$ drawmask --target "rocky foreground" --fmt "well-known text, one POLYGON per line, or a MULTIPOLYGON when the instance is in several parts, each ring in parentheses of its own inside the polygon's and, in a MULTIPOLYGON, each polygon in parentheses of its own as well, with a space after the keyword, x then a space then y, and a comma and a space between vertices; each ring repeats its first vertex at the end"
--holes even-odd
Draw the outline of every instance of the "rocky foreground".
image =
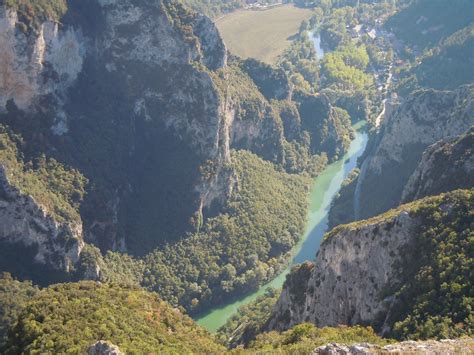
POLYGON ((474 338, 462 338, 460 339, 445 339, 438 341, 433 340, 423 341, 406 341, 392 344, 382 347, 374 344, 364 343, 350 345, 334 343, 325 345, 317 348, 310 354, 315 355, 353 355, 376 354, 438 354, 442 355, 455 354, 474 354, 474 338))

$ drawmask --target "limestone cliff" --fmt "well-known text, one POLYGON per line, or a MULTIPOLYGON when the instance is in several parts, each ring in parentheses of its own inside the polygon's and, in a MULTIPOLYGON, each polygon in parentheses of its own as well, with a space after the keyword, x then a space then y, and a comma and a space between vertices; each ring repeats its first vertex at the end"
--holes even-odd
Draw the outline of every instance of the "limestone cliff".
MULTIPOLYGON (((0 6, 0 123, 23 138, 19 148, 26 164, 34 164, 38 157, 43 155, 80 172, 88 181, 83 198, 76 207, 82 227, 81 239, 100 248, 102 252, 116 250, 142 256, 155 249, 180 241, 199 229, 208 217, 214 217, 223 211, 232 194, 239 190, 239 181, 232 165, 230 152, 232 148, 249 150, 276 165, 287 167, 289 161, 306 160, 290 172, 303 172, 311 164, 318 168, 326 163, 325 159, 312 159, 314 154, 327 154, 333 159, 347 147, 350 129, 346 118, 322 97, 312 96, 290 104, 294 133, 286 133, 281 113, 276 107, 276 99, 286 99, 288 82, 283 72, 265 66, 266 76, 258 81, 239 59, 228 55, 225 45, 214 24, 206 17, 192 12, 174 0, 140 0, 135 2, 115 0, 54 1, 65 5, 63 11, 52 16, 48 9, 49 0, 34 7, 35 11, 46 5, 40 15, 16 0, 0 6), (284 145, 290 136, 295 146, 284 145), (280 87, 268 89, 276 79, 280 87)), ((91 275, 98 275, 97 265, 91 265, 91 275)))
POLYGON ((474 128, 471 128, 467 133, 452 139, 440 141, 432 145, 424 151, 422 158, 418 166, 408 181, 403 191, 402 198, 402 202, 409 202, 430 195, 434 195, 460 188, 468 188, 474 186, 474 128))
MULTIPOLYGON (((201 192, 199 176, 190 171, 207 159, 215 160, 221 165, 228 161, 230 147, 221 141, 222 127, 227 117, 221 108, 221 100, 209 72, 226 66, 227 56, 225 45, 212 22, 206 17, 188 12, 181 5, 167 1, 142 1, 132 4, 125 1, 90 1, 80 3, 70 2, 68 10, 61 20, 37 16, 35 28, 25 31, 21 9, 4 5, 0 7, 0 51, 2 58, 0 66, 0 112, 3 122, 25 137, 27 152, 43 151, 83 171, 95 187, 88 195, 83 212, 85 238, 107 249, 125 249, 124 234, 141 232, 126 216, 143 213, 139 207, 128 204, 125 211, 124 203, 137 198, 140 186, 149 185, 152 181, 144 181, 141 177, 144 166, 151 166, 151 170, 162 169, 184 154, 194 161, 181 172, 190 178, 173 187, 186 191, 188 198, 175 208, 182 212, 184 221, 198 209, 201 192), (173 156, 162 159, 152 158, 162 149, 176 150, 177 144, 185 147, 173 156), (99 201, 101 213, 95 213, 99 201)), ((169 226, 179 232, 183 230, 183 222, 176 221, 169 226)), ((149 194, 155 200, 162 200, 164 191, 149 194)), ((149 222, 140 221, 149 229, 153 228, 149 222)), ((225 183, 229 177, 220 177, 225 183)), ((153 214, 162 215, 156 209, 153 214)), ((159 180, 167 177, 154 176, 159 180)))
MULTIPOLYGON (((441 243, 451 243, 444 240, 445 229, 460 237, 464 241, 452 242, 459 245, 460 253, 453 257, 460 263, 464 262, 461 255, 468 252, 463 246, 470 231, 469 213, 472 213, 472 191, 460 191, 416 201, 368 220, 337 227, 326 235, 314 263, 307 262, 297 267, 288 275, 279 299, 274 307, 272 316, 267 325, 268 329, 284 330, 302 322, 309 322, 321 327, 325 326, 370 324, 382 333, 388 333, 392 331, 396 321, 406 318, 411 320, 413 308, 412 300, 417 299, 419 292, 424 301, 423 311, 417 310, 420 324, 429 317, 430 302, 437 302, 437 309, 443 309, 441 303, 446 301, 430 296, 422 296, 425 289, 424 280, 428 270, 437 270, 435 264, 440 250, 429 251, 436 239, 441 243), (401 290, 412 287, 408 297, 401 290), (437 231, 433 237, 433 227, 437 231)), ((449 308, 459 304, 460 310, 465 309, 462 299, 451 296, 449 308)), ((444 287, 435 282, 431 282, 426 291, 444 287)), ((449 251, 445 247, 443 257, 450 258, 449 251)), ((456 269, 456 275, 462 277, 462 271, 456 269)), ((460 311, 464 318, 468 312, 460 311)))
POLYGON ((466 86, 454 91, 421 90, 415 93, 410 97, 384 122, 378 143, 370 156, 362 165, 355 193, 355 209, 356 219, 364 218, 375 215, 396 206, 400 203, 405 186, 421 160, 423 151, 430 145, 442 139, 456 136, 466 131, 474 122, 474 86, 466 86))
POLYGON ((29 268, 37 282, 45 281, 48 272, 59 275, 76 271, 82 250, 86 246, 83 237, 83 225, 78 211, 78 207, 83 198, 87 181, 82 174, 51 159, 41 156, 32 161, 24 161, 20 150, 22 139, 0 124, 0 269, 14 271, 22 277, 27 277, 29 268))
POLYGON ((385 221, 370 220, 362 226, 350 226, 341 228, 331 234, 322 244, 315 263, 304 263, 292 272, 287 278, 281 295, 275 307, 273 316, 269 323, 269 329, 283 330, 303 322, 310 322, 322 327, 348 324, 372 323, 381 312, 386 311, 392 300, 390 296, 380 301, 379 292, 397 279, 397 274, 392 264, 399 258, 402 247, 409 245, 417 221, 410 216, 409 211, 402 211, 385 221))
POLYGON ((0 65, 0 120, 25 138, 25 151, 33 156, 35 151, 42 151, 81 170, 91 181, 93 188, 86 197, 81 215, 86 239, 97 244, 103 249, 116 249, 137 252, 179 235, 192 227, 188 225, 188 219, 217 200, 221 204, 227 199, 235 183, 234 174, 223 167, 230 162, 230 148, 236 141, 239 148, 255 149, 269 141, 271 146, 259 149, 270 157, 274 145, 280 144, 282 130, 275 126, 276 119, 263 95, 259 100, 260 109, 234 121, 234 115, 244 104, 225 94, 232 83, 224 83, 228 75, 226 48, 214 24, 207 17, 190 12, 174 1, 140 1, 132 4, 126 1, 89 0, 79 3, 69 1, 67 11, 61 19, 38 18, 35 29, 24 31, 20 8, 0 6, 0 51, 2 58, 0 65), (203 181, 198 168, 207 161, 212 161, 217 168, 213 178, 203 181), (137 247, 142 242, 133 240, 137 234, 153 241, 145 248, 137 247), (179 195, 170 195, 168 191, 179 191, 179 195), (156 230, 163 235, 156 239, 156 230))
MULTIPOLYGON (((20 22, 18 12, 5 6, 0 6, 0 111, 4 111, 7 101, 12 99, 18 108, 28 110, 43 97, 49 95, 53 97, 58 103, 57 115, 58 123, 62 114, 62 105, 67 89, 74 83, 82 69, 85 47, 80 29, 68 28, 60 30, 59 23, 52 20, 43 22, 36 33, 23 32, 19 27, 20 22)), ((58 125, 56 129, 61 132, 62 127, 58 125)))
POLYGON ((448 355, 463 354, 468 354, 474 352, 474 340, 471 338, 462 338, 458 339, 447 339, 423 341, 407 341, 381 346, 368 343, 350 344, 344 344, 332 343, 315 348, 310 355, 372 355, 395 354, 410 354, 415 355, 428 354, 439 355, 444 354, 448 355))
POLYGON ((34 255, 34 261, 51 269, 67 272, 72 271, 79 258, 84 242, 82 238, 82 223, 78 221, 60 221, 45 206, 40 204, 30 195, 23 193, 15 186, 9 182, 7 169, 0 164, 0 243, 19 244, 23 247, 31 247, 35 250, 34 255))

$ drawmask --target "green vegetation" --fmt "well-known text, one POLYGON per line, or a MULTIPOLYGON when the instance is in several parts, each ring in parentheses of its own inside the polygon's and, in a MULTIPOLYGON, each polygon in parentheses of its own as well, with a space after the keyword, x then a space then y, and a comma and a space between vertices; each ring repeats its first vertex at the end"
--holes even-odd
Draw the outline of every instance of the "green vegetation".
POLYGON ((353 169, 347 177, 342 184, 339 192, 333 201, 331 207, 328 217, 328 222, 329 228, 342 224, 348 223, 354 220, 354 195, 358 177, 360 172, 358 168, 353 169))
POLYGON ((322 85, 326 88, 334 90, 361 92, 368 90, 373 84, 373 80, 372 76, 364 72, 369 62, 369 58, 364 46, 356 46, 347 44, 339 47, 333 52, 326 54, 322 62, 321 74, 322 78, 322 85))
POLYGON ((474 21, 474 17, 472 9, 472 0, 466 0, 446 1, 442 0, 414 0, 409 6, 403 9, 393 16, 389 18, 385 25, 386 29, 392 29, 398 38, 401 39, 411 46, 415 45, 422 49, 435 45, 442 39, 467 26, 474 21))
POLYGON ((291 173, 308 173, 312 177, 316 177, 326 166, 328 162, 328 158, 326 153, 312 155, 307 145, 300 143, 296 141, 290 142, 285 141, 283 144, 284 145, 285 165, 285 170, 291 173))
POLYGON ((108 251, 104 257, 104 261, 101 270, 101 278, 103 281, 130 286, 139 286, 143 280, 145 265, 144 261, 141 259, 136 259, 124 253, 121 253, 108 251))
POLYGON ((212 18, 228 13, 236 9, 244 7, 246 4, 246 0, 196 0, 183 0, 183 3, 195 11, 206 15, 212 18))
POLYGON ((5 344, 7 339, 7 331, 16 321, 19 315, 24 308, 28 300, 30 299, 38 293, 38 288, 34 287, 30 281, 21 282, 12 278, 9 273, 4 273, 0 275, 0 351, 5 344))
POLYGON ((473 233, 474 189, 469 190, 460 190, 415 201, 364 221, 359 221, 346 225, 337 227, 325 235, 324 244, 342 229, 355 228, 368 224, 373 224, 390 219, 404 211, 409 211, 410 217, 419 221, 415 236, 414 243, 400 254, 404 257, 397 266, 400 277, 400 282, 383 291, 381 295, 395 295, 398 302, 392 309, 388 323, 393 325, 393 337, 405 339, 452 338, 464 335, 472 336, 474 327, 472 312, 474 301, 472 282, 473 278, 473 233))
POLYGON ((20 152, 17 146, 22 144, 22 140, 20 136, 12 134, 8 129, 0 125, 0 163, 5 167, 7 176, 10 183, 20 190, 21 193, 30 195, 42 206, 59 221, 76 221, 80 220, 79 213, 79 206, 85 195, 85 186, 88 182, 81 173, 76 170, 66 168, 54 159, 48 159, 41 155, 33 161, 24 163, 20 152))
POLYGON ((368 2, 362 1, 320 1, 315 4, 325 10, 319 29, 322 45, 334 52, 326 52, 321 64, 319 90, 328 96, 332 104, 347 110, 353 122, 365 120, 371 123, 381 110, 382 95, 375 90, 375 83, 373 73, 375 68, 382 69, 390 63, 394 55, 391 46, 387 40, 380 36, 374 41, 367 35, 354 29, 358 26, 365 31, 378 25, 377 20, 385 18, 395 9, 395 1, 368 2))
POLYGON ((474 189, 469 190, 461 190, 431 198, 421 200, 411 214, 421 219, 421 225, 416 234, 415 245, 410 246, 399 265, 401 281, 395 288, 395 295, 399 301, 390 318, 394 328, 393 336, 404 339, 453 338, 465 335, 472 336, 474 332, 474 319, 472 311, 474 307, 474 295, 473 291, 474 269, 474 189))
POLYGON ((243 345, 247 346, 250 342, 254 340, 257 335, 263 332, 264 327, 270 316, 272 308, 278 299, 280 291, 272 288, 268 288, 264 295, 260 296, 254 301, 239 308, 236 314, 230 318, 224 326, 218 331, 217 336, 220 342, 228 347, 233 348, 243 345))
POLYGON ((252 58, 250 58, 241 62, 240 67, 243 71, 249 75, 257 86, 260 91, 268 100, 275 99, 283 100, 287 98, 289 93, 289 84, 287 76, 285 72, 279 68, 275 68, 270 65, 252 58))
POLYGON ((59 22, 60 18, 67 12, 67 0, 5 0, 5 5, 9 8, 15 9, 18 13, 18 20, 19 18, 18 26, 25 32, 32 30, 37 30, 42 23, 49 20, 51 21, 59 22))
POLYGON ((301 32, 298 39, 292 43, 290 47, 284 51, 278 60, 278 65, 285 70, 294 89, 306 92, 315 92, 319 79, 319 70, 317 58, 313 43, 311 41, 306 33, 307 32, 301 32))
POLYGON ((280 354, 308 354, 317 347, 329 343, 344 343, 348 344, 365 342, 382 345, 387 345, 389 341, 381 338, 369 327, 363 327, 359 326, 349 327, 342 326, 338 327, 330 327, 318 328, 311 324, 304 323, 295 326, 289 330, 280 333, 273 331, 258 335, 255 341, 250 344, 249 351, 253 354, 261 354, 265 353, 280 354))
POLYGON ((231 13, 218 20, 216 24, 226 43, 231 52, 245 58, 253 57, 267 63, 272 64, 276 62, 278 57, 291 43, 291 37, 297 33, 301 22, 307 20, 311 17, 311 11, 306 9, 297 8, 291 5, 287 5, 272 8, 264 11, 241 10, 231 13))
POLYGON ((330 48, 335 49, 339 45, 345 43, 349 43, 350 39, 350 36, 348 32, 348 28, 351 28, 356 25, 355 14, 355 9, 351 7, 344 7, 332 10, 325 18, 321 26, 320 33, 322 41, 330 48))
MULTIPOLYGON (((77 283, 57 284, 41 290, 32 287, 30 283, 15 281, 6 273, 0 280, 0 315, 2 319, 2 336, 9 329, 8 337, 2 339, 7 340, 0 343, 0 350, 4 353, 85 353, 90 345, 99 340, 106 340, 118 346, 124 353, 227 353, 226 348, 218 344, 209 333, 197 325, 187 316, 169 306, 155 294, 136 288, 86 281, 77 283)), ((262 333, 263 327, 271 309, 278 296, 277 291, 269 289, 265 295, 239 311, 220 332, 220 338, 225 341, 231 336, 236 339, 228 345, 240 347, 230 353, 246 354, 275 353, 307 353, 316 347, 331 342, 345 343, 368 342, 383 345, 389 341, 379 338, 371 328, 357 327, 318 328, 310 324, 300 324, 287 331, 281 333, 275 332, 262 333)))
POLYGON ((456 88, 461 85, 473 83, 474 79, 474 74, 472 69, 474 65, 474 24, 455 33, 449 37, 441 41, 440 44, 427 51, 419 60, 419 64, 409 65, 402 69, 400 73, 400 84, 394 89, 403 95, 407 95, 416 89, 420 88, 432 88, 442 90, 451 90, 456 88))
POLYGON ((86 353, 90 345, 101 339, 105 339, 118 346, 124 353, 186 353, 223 352, 224 348, 216 344, 207 331, 199 327, 189 318, 159 299, 156 294, 133 288, 125 288, 110 284, 103 284, 87 281, 54 285, 42 290, 29 302, 21 313, 17 322, 11 329, 5 349, 5 353, 86 353))
POLYGON ((333 161, 342 156, 349 146, 353 131, 349 114, 343 109, 336 107, 331 107, 329 101, 325 95, 305 95, 300 92, 295 96, 295 101, 299 102, 299 110, 301 117, 301 129, 309 134, 310 138, 310 150, 312 154, 327 155, 329 161, 333 161))
POLYGON ((271 163, 265 162, 253 154, 245 151, 233 151, 232 156, 232 168, 237 172, 238 192, 233 195, 225 207, 222 214, 207 220, 199 232, 188 236, 181 241, 154 251, 145 258, 144 286, 159 293, 162 297, 173 305, 181 305, 194 312, 210 305, 214 305, 233 295, 252 290, 276 275, 286 259, 285 255, 297 241, 304 227, 308 188, 310 179, 277 171, 271 163))
POLYGON ((250 76, 245 73, 239 66, 238 60, 236 63, 230 63, 229 67, 220 70, 215 73, 211 73, 212 77, 221 97, 231 99, 237 109, 236 116, 237 120, 245 120, 256 121, 263 118, 265 114, 265 106, 266 102, 265 97, 253 81, 250 76))

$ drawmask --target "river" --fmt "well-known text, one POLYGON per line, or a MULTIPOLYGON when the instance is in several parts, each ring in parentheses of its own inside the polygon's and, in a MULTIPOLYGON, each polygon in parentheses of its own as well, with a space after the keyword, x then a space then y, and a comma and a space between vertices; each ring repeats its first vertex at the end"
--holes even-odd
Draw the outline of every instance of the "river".
POLYGON ((328 212, 332 201, 340 189, 342 183, 352 169, 356 167, 358 159, 364 151, 368 140, 368 136, 364 129, 365 122, 360 122, 354 126, 356 131, 355 138, 352 142, 348 151, 343 158, 327 166, 321 174, 315 178, 311 190, 309 202, 309 207, 305 232, 299 242, 292 250, 292 255, 291 262, 283 272, 270 282, 262 286, 256 291, 248 295, 235 300, 228 304, 218 308, 213 309, 203 316, 197 319, 197 323, 213 332, 225 324, 228 319, 236 313, 237 309, 241 306, 249 303, 264 293, 268 287, 281 288, 292 265, 308 260, 314 260, 323 236, 328 228, 328 212))
POLYGON ((313 30, 308 32, 308 36, 309 38, 312 42, 316 51, 316 56, 318 60, 321 60, 323 57, 326 51, 322 48, 321 43, 321 38, 319 33, 317 30, 313 30))

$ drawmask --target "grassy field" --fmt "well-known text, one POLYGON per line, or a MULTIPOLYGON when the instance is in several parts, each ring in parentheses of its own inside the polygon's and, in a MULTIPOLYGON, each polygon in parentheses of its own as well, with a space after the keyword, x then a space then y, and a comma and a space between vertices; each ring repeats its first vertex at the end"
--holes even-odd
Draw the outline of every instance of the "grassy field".
POLYGON ((291 5, 285 5, 262 11, 250 10, 237 10, 218 19, 216 23, 223 37, 226 44, 232 53, 236 54, 244 58, 251 57, 256 58, 271 64, 275 62, 277 58, 289 45, 291 41, 291 37, 297 33, 301 22, 308 19, 311 15, 311 10, 298 8, 291 5))

